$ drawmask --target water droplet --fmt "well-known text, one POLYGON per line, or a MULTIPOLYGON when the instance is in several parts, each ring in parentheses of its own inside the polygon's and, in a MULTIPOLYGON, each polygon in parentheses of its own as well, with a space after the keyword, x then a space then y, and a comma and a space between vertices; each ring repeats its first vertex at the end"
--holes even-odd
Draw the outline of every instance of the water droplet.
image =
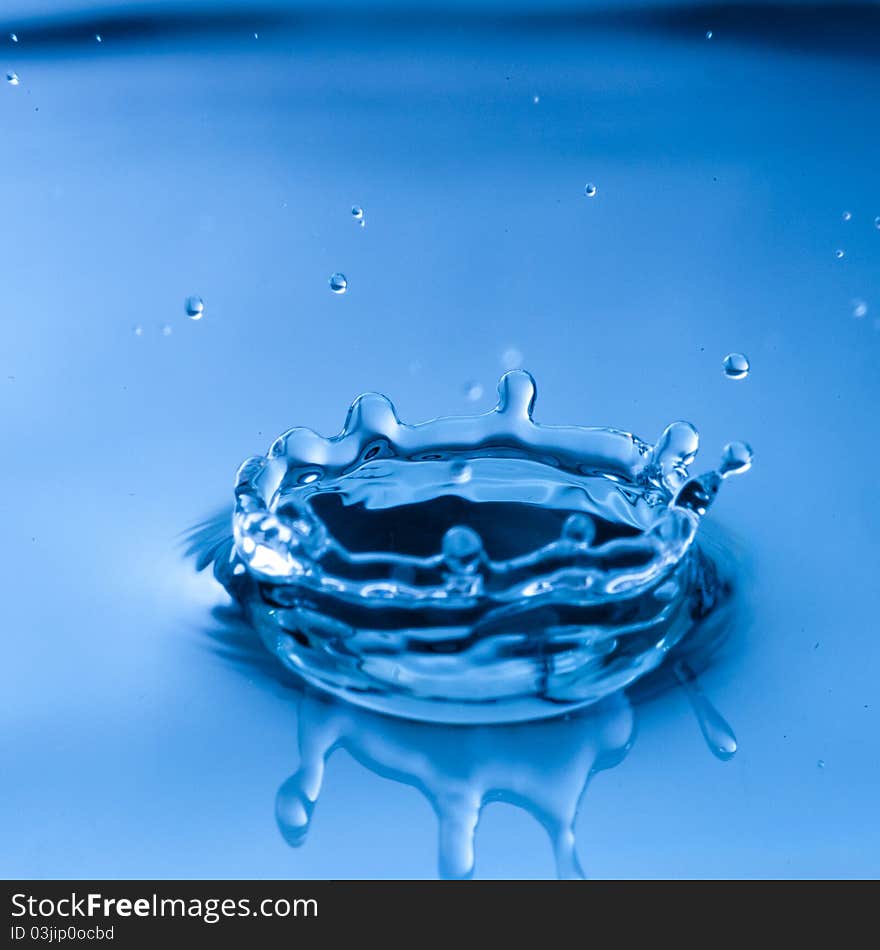
POLYGON ((14 43, 18 43, 18 38, 17 34, 11 32, 10 36, 10 40, 14 43))
POLYGON ((134 327, 133 332, 135 336, 140 337, 142 336, 144 331, 142 326, 139 325, 134 327))
POLYGON ((750 369, 750 363, 746 356, 741 353, 733 352, 724 357, 723 364, 724 373, 728 379, 739 380, 746 378, 750 369))
POLYGON ((102 36, 99 34, 95 34, 95 39, 97 43, 102 43, 102 36))
POLYGON ((844 258, 845 256, 845 251, 842 249, 838 249, 835 251, 835 255, 836 259, 840 260, 844 258))
POLYGON ((448 567, 455 573, 473 573, 478 565, 482 551, 482 541, 479 534, 469 527, 462 525, 456 525, 449 529, 445 534, 442 541, 442 552, 448 567))
POLYGON ((656 474, 667 480, 675 476, 682 480, 686 478, 688 466, 693 462, 699 448, 699 435, 693 424, 683 421, 676 421, 666 427, 657 442, 653 450, 652 459, 656 474))
POLYGON ((471 467, 467 462, 461 461, 456 461, 451 464, 449 469, 451 478, 454 482, 463 484, 469 482, 472 476, 472 471, 471 467))
POLYGON ((532 100, 533 104, 537 105, 540 101, 540 96, 536 95, 534 95, 532 100))
POLYGON ((825 760, 821 759, 817 759, 817 767, 820 769, 824 769, 826 765, 825 760))
POLYGON ((11 85, 15 86, 19 85, 20 80, 18 74, 14 72, 8 72, 6 76, 7 82, 11 85))
POLYGON ((842 220, 846 222, 850 221, 852 219, 852 215, 850 211, 844 211, 842 215, 842 220))
POLYGON ((171 326, 167 324, 161 327, 161 332, 163 336, 169 336, 174 332, 171 326))
POLYGON ((880 230, 880 216, 878 216, 874 218, 874 225, 876 229, 880 230))
POLYGON ((185 312, 190 318, 197 321, 202 318, 204 311, 204 301, 200 296, 194 295, 186 297, 185 304, 185 312))
POLYGON ((727 444, 723 449, 719 472, 722 478, 748 471, 752 464, 753 458, 753 452, 750 446, 744 442, 735 441, 727 444))
POLYGON ((712 39, 714 34, 712 30, 710 30, 706 32, 706 37, 707 41, 712 39))
POLYGON ((471 401, 477 401, 482 398, 484 391, 483 386, 479 383, 475 381, 470 381, 465 384, 465 394, 467 399, 471 401))
POLYGON ((567 518, 564 524, 562 532, 562 537, 566 540, 579 544, 590 544, 596 536, 596 529, 594 521, 588 515, 581 513, 574 513, 567 518))
POLYGON ((347 290, 347 280, 344 274, 339 272, 332 274, 329 280, 330 290, 335 294, 344 294, 347 290))
POLYGON ((732 729, 726 720, 705 695, 692 668, 687 663, 679 663, 675 669, 676 676, 683 687, 690 701, 701 731, 711 752, 722 761, 729 761, 737 752, 737 741, 732 729))
POLYGON ((253 36, 255 40, 259 39, 259 34, 256 32, 254 32, 253 36))
POLYGON ((517 369, 521 367, 523 360, 523 353, 517 348, 512 346, 505 349, 501 355, 501 362, 503 367, 507 370, 517 369))
POLYGON ((853 317, 861 319, 866 316, 868 312, 868 305, 863 299, 854 299, 851 303, 853 317))
POLYGON ((598 189, 596 185, 592 183, 588 183, 585 187, 584 192, 587 197, 592 198, 597 195, 598 189))
POLYGON ((364 212, 363 208, 357 205, 353 205, 351 209, 351 213, 354 219, 364 226, 365 220, 364 212))

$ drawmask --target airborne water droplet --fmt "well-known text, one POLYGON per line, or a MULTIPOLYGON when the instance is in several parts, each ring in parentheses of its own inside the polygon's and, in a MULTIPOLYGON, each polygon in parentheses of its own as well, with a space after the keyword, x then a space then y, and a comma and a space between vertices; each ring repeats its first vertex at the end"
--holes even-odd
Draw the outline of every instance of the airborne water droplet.
POLYGON ((17 34, 11 32, 10 36, 10 40, 14 43, 18 43, 18 39, 17 34))
POLYGON ((724 372, 727 378, 738 380, 744 379, 748 374, 750 369, 750 365, 746 355, 739 353, 733 352, 724 357, 723 364, 724 372))
POLYGON ((134 327, 133 332, 135 336, 140 337, 142 336, 144 331, 142 326, 138 325, 139 326, 134 327))
POLYGON ((185 312, 192 320, 196 321, 202 318, 204 311, 204 303, 202 297, 195 295, 191 295, 186 298, 185 305, 185 312))
POLYGON ((876 229, 880 230, 880 216, 878 216, 874 218, 874 225, 876 229))
POLYGON ((820 769, 824 769, 826 764, 824 760, 820 758, 817 762, 817 767, 820 769))
POLYGON ((8 72, 6 76, 7 82, 11 85, 15 86, 19 85, 20 80, 18 74, 14 72, 8 72))
POLYGON ((598 189, 596 185, 592 183, 588 183, 585 187, 584 192, 586 197, 592 198, 597 195, 598 189))
POLYGON ((351 209, 351 213, 354 219, 359 222, 362 227, 363 227, 365 223, 365 219, 364 212, 363 208, 357 205, 353 205, 351 209))
POLYGON ((707 41, 712 39, 714 34, 712 30, 710 30, 706 32, 706 37, 707 41))
POLYGON ((842 215, 842 217, 843 221, 847 222, 851 220, 852 219, 852 215, 850 211, 844 211, 842 215))
POLYGON ((329 280, 330 290, 335 294, 344 294, 347 290, 347 280, 344 274, 339 272, 332 274, 329 280))
POLYGON ((855 299, 851 302, 853 318, 861 318, 865 317, 868 311, 868 305, 863 299, 855 299))
POLYGON ((842 249, 838 249, 835 251, 835 255, 836 259, 840 260, 844 258, 845 256, 845 251, 842 249))
POLYGON ((753 452, 750 446, 744 442, 737 441, 726 444, 723 450, 719 471, 722 478, 748 471, 752 464, 753 458, 753 452))
POLYGON ((99 34, 95 34, 95 39, 97 43, 102 43, 102 36, 99 34))

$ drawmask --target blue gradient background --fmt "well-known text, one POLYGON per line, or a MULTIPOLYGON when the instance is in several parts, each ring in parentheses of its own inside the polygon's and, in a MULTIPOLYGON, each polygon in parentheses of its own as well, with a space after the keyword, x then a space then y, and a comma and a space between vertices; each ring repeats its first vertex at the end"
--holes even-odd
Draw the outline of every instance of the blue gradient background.
MULTIPOLYGON (((376 776, 342 752, 332 757, 308 843, 289 849, 273 822, 274 792, 296 765, 296 709, 289 693, 216 656, 206 631, 223 592, 182 558, 179 534, 229 498, 235 466, 293 423, 337 432, 350 399, 365 389, 389 393, 405 421, 470 410, 464 382, 479 380, 490 407, 505 348, 516 346, 539 383, 538 420, 619 426, 653 439, 671 419, 688 418, 701 430, 706 468, 730 438, 748 439, 757 454, 753 472, 727 486, 712 515, 737 541, 745 616, 728 657, 700 679, 740 740, 737 757, 723 764, 708 754, 684 694, 673 692, 639 710, 637 742, 619 767, 595 776, 577 824, 581 861, 589 876, 876 876, 880 874, 878 669, 880 258, 879 10, 876 6, 668 8, 563 3, 560 15, 519 20, 526 3, 453 4, 429 18, 405 5, 274 5, 202 21, 218 4, 200 4, 153 32, 124 27, 133 5, 13 0, 0 15, 0 67, 20 73, 20 86, 0 88, 3 170, 0 180, 0 401, 3 612, 0 720, 0 874, 9 877, 433 877, 436 867, 436 818, 418 791, 376 776), (754 369, 742 384, 724 379, 720 359, 731 349, 747 353, 754 369), (182 300, 201 293, 207 312, 198 324, 184 318, 182 300), (341 269, 351 282, 345 297, 329 293, 326 278, 341 269), (365 230, 350 220, 353 202, 366 208, 365 230), (869 304, 863 320, 851 316, 854 297, 869 304)), ((536 821, 508 804, 488 806, 477 834, 477 877, 552 876, 551 851, 536 821)), ((154 25, 181 7, 153 3, 154 25)))

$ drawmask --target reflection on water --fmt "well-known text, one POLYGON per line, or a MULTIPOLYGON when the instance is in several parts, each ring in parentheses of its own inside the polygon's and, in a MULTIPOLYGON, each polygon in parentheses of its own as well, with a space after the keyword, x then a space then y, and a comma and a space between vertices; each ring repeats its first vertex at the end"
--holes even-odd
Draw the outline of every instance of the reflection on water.
POLYGON ((488 726, 446 726, 389 718, 310 691, 302 693, 298 707, 299 766, 279 788, 276 798, 276 818, 282 834, 291 846, 301 846, 306 839, 322 786, 326 761, 340 747, 373 773, 419 789, 438 816, 439 875, 449 878, 469 878, 474 871, 474 837, 483 807, 490 802, 503 801, 522 808, 539 822, 550 838, 559 878, 583 877, 576 852, 574 828, 579 807, 593 774, 622 762, 634 740, 635 717, 632 704, 621 691, 586 709, 555 720, 488 726))

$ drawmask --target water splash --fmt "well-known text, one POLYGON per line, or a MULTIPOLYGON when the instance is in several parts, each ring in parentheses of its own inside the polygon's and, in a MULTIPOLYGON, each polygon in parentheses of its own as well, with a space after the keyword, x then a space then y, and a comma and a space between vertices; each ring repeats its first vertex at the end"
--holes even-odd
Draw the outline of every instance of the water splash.
MULTIPOLYGON (((292 847, 304 847, 315 819, 329 758, 340 748, 378 776, 419 789, 431 805, 438 821, 438 870, 442 877, 467 878, 474 873, 477 851, 475 841, 484 807, 499 800, 524 810, 546 830, 560 878, 577 878, 584 874, 577 852, 575 830, 593 776, 622 762, 634 747, 641 711, 672 687, 687 693, 702 733, 712 753, 725 762, 736 752, 736 741, 728 723, 714 707, 697 681, 697 673, 715 660, 737 622, 733 612, 739 603, 729 596, 729 579, 720 576, 715 583, 717 602, 669 652, 663 664, 631 685, 589 706, 552 719, 491 725, 445 725, 384 716, 309 688, 273 659, 255 635, 247 607, 251 580, 243 564, 237 563, 225 578, 234 599, 232 606, 218 606, 213 612, 218 624, 209 630, 216 651, 254 681, 254 677, 281 687, 297 704, 298 765, 275 795, 275 816, 281 834, 292 847)), ((230 516, 226 510, 190 531, 187 551, 200 570, 212 565, 230 567, 230 516)), ((708 526, 702 543, 723 568, 732 563, 720 536, 708 526)), ((590 540, 593 521, 575 513, 566 520, 566 534, 576 541, 590 540)), ((475 539, 466 532, 455 542, 453 555, 467 558, 475 539)))
POLYGON ((716 567, 695 542, 700 524, 726 478, 749 467, 752 452, 740 442, 728 446, 720 468, 692 477, 689 471, 700 441, 690 423, 672 423, 654 446, 616 428, 545 427, 532 421, 536 390, 531 376, 519 370, 502 377, 497 408, 481 415, 446 418, 415 426, 402 424, 388 399, 371 393, 354 401, 342 432, 329 440, 308 429, 291 429, 274 442, 267 455, 248 459, 239 470, 233 521, 234 542, 215 564, 215 574, 245 609, 270 652, 304 679, 350 701, 393 715, 444 722, 502 722, 554 716, 603 699, 657 667, 668 653, 724 597, 716 567))

